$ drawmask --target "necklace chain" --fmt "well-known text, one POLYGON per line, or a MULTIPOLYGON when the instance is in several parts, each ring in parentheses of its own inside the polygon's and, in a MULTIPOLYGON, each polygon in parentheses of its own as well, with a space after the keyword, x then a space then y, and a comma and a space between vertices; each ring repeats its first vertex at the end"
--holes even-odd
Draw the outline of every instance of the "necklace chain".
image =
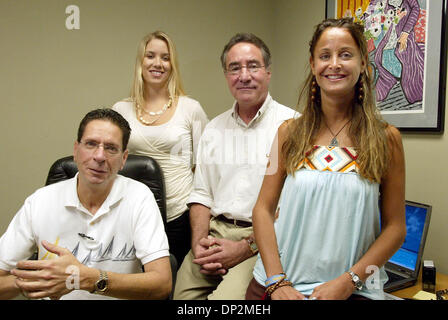
POLYGON ((339 141, 338 143, 337 137, 340 133, 346 126, 351 120, 352 119, 348 120, 336 134, 333 133, 333 132, 327 124, 325 120, 324 122, 325 124, 328 129, 333 136, 333 137, 329 145, 329 147, 335 147, 339 146, 339 141))
POLYGON ((161 117, 165 112, 167 109, 171 107, 172 103, 172 98, 170 97, 168 101, 163 107, 162 109, 156 112, 152 112, 152 111, 149 112, 145 110, 139 105, 137 103, 137 110, 138 112, 137 117, 142 124, 147 125, 151 125, 161 118, 161 117), (159 116, 152 120, 148 121, 143 118, 143 116, 146 112, 149 116, 159 116))

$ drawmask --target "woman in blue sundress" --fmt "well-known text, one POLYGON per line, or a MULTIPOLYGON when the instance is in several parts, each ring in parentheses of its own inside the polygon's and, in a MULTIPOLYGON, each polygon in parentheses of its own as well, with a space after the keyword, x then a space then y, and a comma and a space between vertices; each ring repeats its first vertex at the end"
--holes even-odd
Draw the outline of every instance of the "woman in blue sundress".
POLYGON ((405 237, 405 172, 404 155, 400 133, 397 129, 384 121, 376 108, 369 65, 367 46, 363 33, 363 27, 349 18, 338 19, 328 19, 317 25, 310 45, 310 70, 299 99, 299 106, 304 106, 301 118, 287 120, 278 130, 278 138, 271 148, 270 160, 258 200, 253 211, 253 224, 256 242, 260 253, 254 269, 254 277, 247 290, 246 299, 383 299, 383 285, 388 279, 382 267, 401 245, 405 237), (279 206, 278 219, 275 212, 279 206))

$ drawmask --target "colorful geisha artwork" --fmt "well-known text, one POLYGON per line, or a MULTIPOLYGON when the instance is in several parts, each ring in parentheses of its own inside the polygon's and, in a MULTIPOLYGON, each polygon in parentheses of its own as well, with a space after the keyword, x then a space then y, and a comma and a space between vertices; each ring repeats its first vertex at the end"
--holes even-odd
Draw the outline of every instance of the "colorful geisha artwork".
POLYGON ((369 55, 373 70, 378 108, 384 113, 406 111, 421 111, 423 103, 426 27, 427 0, 337 0, 337 17, 351 16, 364 25, 366 38, 368 42, 369 55))

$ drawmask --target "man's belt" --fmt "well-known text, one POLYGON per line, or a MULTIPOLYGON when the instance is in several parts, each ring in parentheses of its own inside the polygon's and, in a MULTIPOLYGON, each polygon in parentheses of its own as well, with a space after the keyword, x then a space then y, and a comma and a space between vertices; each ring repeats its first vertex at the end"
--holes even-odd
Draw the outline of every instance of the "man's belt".
POLYGON ((250 222, 239 220, 226 218, 222 213, 215 218, 217 219, 227 223, 232 224, 236 226, 247 228, 252 226, 252 223, 250 222))

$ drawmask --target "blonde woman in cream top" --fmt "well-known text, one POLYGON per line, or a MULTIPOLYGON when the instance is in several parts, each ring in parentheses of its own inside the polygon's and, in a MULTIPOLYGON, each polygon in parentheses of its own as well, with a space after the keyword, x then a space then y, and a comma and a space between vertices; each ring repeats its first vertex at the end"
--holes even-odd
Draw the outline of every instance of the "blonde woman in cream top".
POLYGON ((173 42, 166 34, 160 31, 156 31, 145 36, 140 43, 137 54, 134 76, 134 81, 130 98, 118 102, 112 107, 127 119, 130 124, 132 131, 128 147, 130 154, 150 156, 156 160, 162 169, 165 181, 167 206, 167 225, 166 229, 171 253, 176 257, 179 267, 190 248, 190 229, 188 208, 186 203, 192 189, 195 153, 197 144, 208 119, 199 102, 186 96, 181 83, 175 49, 173 42))

